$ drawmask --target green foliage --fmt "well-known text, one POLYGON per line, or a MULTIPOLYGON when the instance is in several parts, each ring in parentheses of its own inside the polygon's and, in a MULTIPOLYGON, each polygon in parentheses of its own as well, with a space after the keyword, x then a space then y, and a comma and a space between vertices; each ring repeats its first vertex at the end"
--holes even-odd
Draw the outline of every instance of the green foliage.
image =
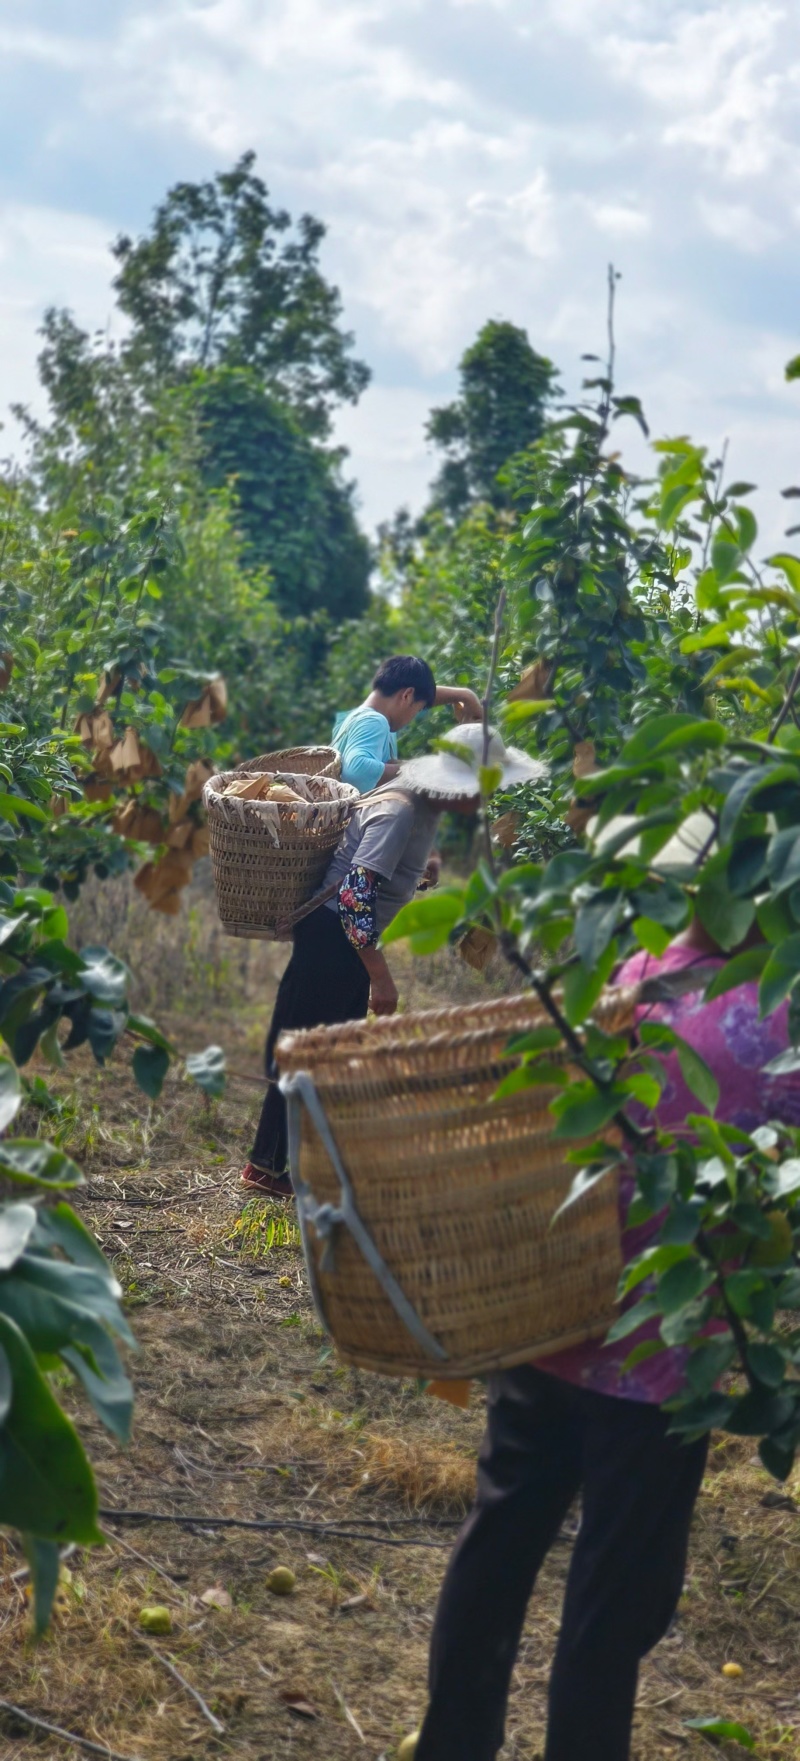
POLYGON ((482 500, 500 508, 509 505, 509 488, 499 477, 511 458, 529 448, 542 432, 546 405, 553 392, 555 373, 552 363, 534 351, 525 331, 507 322, 489 320, 460 360, 460 394, 453 403, 433 410, 427 424, 426 437, 446 455, 433 489, 433 505, 457 522, 474 503, 482 500))
POLYGON ((175 184, 156 210, 151 231, 136 242, 120 235, 113 249, 119 267, 114 284, 120 307, 133 328, 124 351, 141 373, 172 377, 189 367, 248 367, 300 416, 309 432, 324 435, 329 425, 331 405, 341 400, 356 401, 368 382, 368 369, 349 355, 353 338, 339 328, 341 305, 338 291, 326 282, 319 267, 319 252, 326 228, 310 215, 303 215, 294 235, 289 213, 271 206, 265 184, 254 172, 255 154, 248 151, 230 171, 198 184, 175 184))
MULTIPOLYGON (((673 1430, 690 1438, 715 1425, 756 1438, 768 1471, 786 1479, 800 1444, 800 1332, 792 1322, 800 1303, 800 1136, 775 1087, 775 1118, 749 1134, 715 1119, 718 1084, 692 1048, 660 1022, 646 1022, 638 1035, 608 1036, 591 1017, 612 968, 642 947, 660 951, 696 918, 729 960, 694 981, 712 997, 757 980, 762 1015, 787 1004, 792 1047, 769 1068, 774 1077, 800 1069, 800 730, 796 710, 800 559, 782 551, 763 566, 752 560, 758 530, 747 501, 752 485, 725 482, 724 463, 683 438, 655 443, 656 476, 649 484, 631 478, 609 443, 614 422, 642 415, 636 399, 615 396, 613 340, 606 372, 586 389, 597 397, 552 423, 510 475, 532 505, 517 520, 485 529, 480 548, 483 630, 498 595, 495 689, 539 713, 516 717, 516 733, 550 761, 550 805, 527 810, 512 856, 504 857, 490 836, 493 815, 509 806, 483 774, 484 839, 481 864, 463 889, 409 906, 391 928, 421 953, 462 936, 473 924, 494 930, 516 971, 541 999, 561 1043, 554 1046, 551 1031, 509 1048, 509 1070, 497 1098, 542 1080, 558 1089, 551 1106, 556 1137, 591 1142, 572 1153, 579 1166, 565 1206, 574 1203, 625 1154, 637 1175, 630 1222, 653 1224, 654 1244, 625 1268, 620 1295, 644 1293, 622 1311, 610 1338, 625 1339, 647 1319, 658 1324, 656 1347, 687 1346, 686 1384, 671 1405, 673 1430), (701 1107, 677 1133, 653 1123, 669 1054, 701 1107), (715 1385, 730 1368, 736 1373, 722 1394, 715 1385), (564 1059, 578 1074, 564 1082, 564 1059)), ((405 592, 411 602, 426 569, 434 570, 446 606, 456 598, 429 536, 405 564, 405 592)), ((476 577, 474 533, 461 526, 455 541, 471 548, 476 577)))
POLYGON ((326 610, 334 620, 356 616, 367 608, 370 549, 356 522, 350 489, 340 480, 338 454, 326 452, 311 443, 296 415, 266 390, 253 370, 219 369, 196 378, 193 389, 199 423, 202 473, 206 482, 215 487, 233 484, 239 527, 246 541, 242 560, 268 570, 279 610, 285 615, 326 610))
MULTIPOLYGON (((58 1577, 58 1545, 70 1540, 89 1545, 103 1540, 97 1527, 97 1497, 90 1465, 74 1426, 61 1409, 48 1382, 48 1372, 59 1364, 79 1377, 101 1421, 122 1441, 128 1439, 133 1393, 114 1344, 114 1336, 134 1344, 119 1304, 121 1292, 98 1246, 64 1200, 47 1209, 41 1202, 47 1190, 80 1181, 79 1170, 49 1144, 30 1145, 5 1137, 0 1148, 1 1171, 8 1177, 16 1162, 27 1162, 31 1199, 0 1204, 0 1523, 22 1530, 34 1578, 36 1626, 40 1630, 46 1625, 58 1577), (47 1168, 37 1171, 28 1151, 40 1150, 47 1168)), ((22 1087, 8 1080, 9 1060, 0 1063, 7 1126, 13 1116, 9 1098, 15 1086, 17 1108, 22 1102, 22 1087)))

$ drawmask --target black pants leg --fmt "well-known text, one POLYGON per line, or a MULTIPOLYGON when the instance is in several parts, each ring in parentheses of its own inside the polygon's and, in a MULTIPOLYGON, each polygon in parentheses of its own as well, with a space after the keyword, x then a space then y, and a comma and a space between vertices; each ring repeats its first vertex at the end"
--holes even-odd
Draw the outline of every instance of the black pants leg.
POLYGON ((259 1168, 280 1172, 286 1171, 288 1151, 287 1140, 286 1104, 275 1082, 274 1050, 279 1035, 286 1030, 311 1028, 365 1018, 369 1000, 369 979, 365 966, 345 936, 337 914, 323 905, 300 922, 294 931, 292 955, 280 982, 265 1048, 265 1068, 269 1083, 250 1160, 259 1168))
POLYGON ((580 1390, 533 1368, 526 1367, 490 1377, 487 1431, 481 1451, 476 1502, 455 1548, 443 1586, 432 1637, 429 1705, 417 1751, 417 1761, 492 1761, 502 1746, 507 1695, 527 1605, 539 1569, 578 1490, 583 1487, 584 1515, 570 1570, 561 1631, 552 1679, 546 1761, 627 1761, 639 1660, 666 1630, 681 1591, 691 1515, 705 1461, 705 1443, 685 1447, 666 1437, 668 1420, 657 1409, 580 1390))
POLYGON ((678 1604, 684 1580, 692 1512, 700 1488, 707 1455, 707 1438, 688 1446, 667 1434, 669 1418, 656 1407, 612 1398, 584 1396, 590 1403, 584 1420, 585 1460, 582 1520, 571 1563, 556 1655, 550 1680, 547 1761, 627 1761, 640 1661, 666 1633, 678 1604))

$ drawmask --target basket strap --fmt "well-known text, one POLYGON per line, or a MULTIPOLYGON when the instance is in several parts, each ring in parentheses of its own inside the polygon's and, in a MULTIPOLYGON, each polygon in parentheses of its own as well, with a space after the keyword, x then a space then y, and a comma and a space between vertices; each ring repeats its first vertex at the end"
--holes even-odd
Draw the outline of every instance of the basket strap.
MULTIPOLYGON (((294 911, 285 921, 287 926, 294 928, 296 924, 334 897, 338 891, 340 883, 336 882, 321 892, 314 895, 312 899, 294 911)), ((360 798, 359 803, 353 805, 353 813, 365 802, 377 796, 380 791, 383 799, 401 799, 407 801, 411 799, 407 793, 397 789, 392 790, 384 786, 384 791, 374 790, 360 798)))
POLYGON ((317 1237, 325 1243, 321 1264, 323 1271, 333 1270, 334 1229, 342 1223, 347 1227, 399 1318, 424 1352, 440 1364, 448 1361, 448 1353, 428 1330, 380 1254, 358 1211, 351 1183, 313 1079, 309 1073, 300 1071, 283 1078, 278 1085, 287 1101, 291 1176, 297 1199, 298 1219, 316 1310, 324 1325, 329 1329, 323 1306, 313 1257, 309 1251, 308 1228, 312 1227, 317 1237), (311 1189, 300 1174, 301 1104, 306 1107, 339 1180, 341 1191, 339 1205, 317 1204, 311 1189))

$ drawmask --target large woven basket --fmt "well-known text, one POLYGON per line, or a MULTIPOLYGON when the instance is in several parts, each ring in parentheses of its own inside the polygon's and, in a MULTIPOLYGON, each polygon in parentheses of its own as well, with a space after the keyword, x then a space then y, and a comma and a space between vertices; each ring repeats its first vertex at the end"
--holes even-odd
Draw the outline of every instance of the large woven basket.
POLYGON ((245 800, 223 794, 224 786, 242 773, 228 772, 212 777, 205 785, 203 796, 208 821, 212 870, 220 919, 226 934, 257 939, 275 939, 276 925, 307 903, 319 888, 331 858, 359 798, 357 790, 333 778, 320 775, 272 773, 307 798, 301 804, 245 800))
POLYGON ((341 761, 339 753, 332 747, 323 745, 292 748, 265 754, 242 763, 237 768, 237 773, 250 772, 262 773, 277 772, 283 774, 327 776, 338 779, 341 773, 341 761))
MULTIPOLYGON (((291 1164, 308 1267, 318 1311, 344 1359, 365 1368, 398 1375, 463 1377, 541 1357, 606 1332, 614 1316, 621 1260, 616 1177, 609 1173, 553 1223, 577 1170, 563 1158, 569 1145, 555 1139, 549 1106, 555 1087, 530 1087, 496 1102, 492 1095, 515 1063, 505 1055, 509 1038, 543 1021, 541 1006, 527 996, 282 1036, 276 1054, 289 1107, 291 1164)), ((632 1023, 635 992, 609 993, 595 1014, 604 1027, 622 1032, 632 1023)))

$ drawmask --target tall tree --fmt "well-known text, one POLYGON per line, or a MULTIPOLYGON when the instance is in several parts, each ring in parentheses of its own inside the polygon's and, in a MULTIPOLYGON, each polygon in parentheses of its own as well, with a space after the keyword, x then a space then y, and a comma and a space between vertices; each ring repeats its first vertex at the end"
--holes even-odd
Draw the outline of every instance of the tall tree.
POLYGON ((201 183, 176 183, 156 210, 151 230, 136 242, 120 235, 112 250, 119 266, 114 285, 120 307, 133 328, 125 349, 146 370, 172 378, 190 368, 241 367, 252 369, 271 392, 287 404, 309 434, 322 438, 329 432, 332 408, 340 401, 356 402, 369 380, 368 367, 352 357, 353 335, 340 329, 341 303, 339 291, 325 280, 319 265, 319 251, 326 229, 320 221, 305 213, 294 230, 289 212, 272 206, 265 183, 254 172, 255 155, 249 151, 232 169, 201 183))
POLYGON ((525 330, 505 321, 489 320, 460 360, 460 395, 449 404, 433 410, 426 428, 427 437, 445 456, 433 488, 433 504, 452 519, 459 520, 473 503, 484 500, 497 507, 509 505, 509 490, 498 482, 498 475, 510 458, 528 448, 542 433, 547 401, 553 389, 555 370, 551 362, 533 349, 525 330))
POLYGON ((342 454, 311 444, 292 411, 264 390, 254 373, 220 367, 210 374, 198 376, 190 391, 198 415, 203 476, 212 487, 232 482, 238 507, 238 522, 244 541, 243 564, 268 567, 278 605, 287 616, 325 611, 336 621, 361 615, 369 602, 370 546, 358 526, 352 502, 352 488, 341 479, 342 454))
POLYGON ((156 210, 151 230, 138 240, 117 238, 115 292, 129 328, 118 346, 83 331, 68 312, 51 309, 45 315, 39 370, 51 404, 52 420, 46 429, 28 421, 37 445, 38 474, 52 496, 67 497, 80 464, 92 467, 84 480, 90 501, 97 490, 121 494, 141 470, 150 476, 153 457, 192 459, 209 488, 230 484, 238 501, 243 565, 269 569, 280 610, 289 615, 357 616, 366 608, 371 558, 342 469, 344 453, 326 444, 336 403, 356 400, 370 378, 366 367, 352 356, 352 337, 340 328, 341 298, 320 271, 318 255, 325 228, 306 214, 295 229, 287 212, 271 207, 266 186, 253 170, 254 154, 246 154, 233 169, 204 182, 176 184, 156 210))

